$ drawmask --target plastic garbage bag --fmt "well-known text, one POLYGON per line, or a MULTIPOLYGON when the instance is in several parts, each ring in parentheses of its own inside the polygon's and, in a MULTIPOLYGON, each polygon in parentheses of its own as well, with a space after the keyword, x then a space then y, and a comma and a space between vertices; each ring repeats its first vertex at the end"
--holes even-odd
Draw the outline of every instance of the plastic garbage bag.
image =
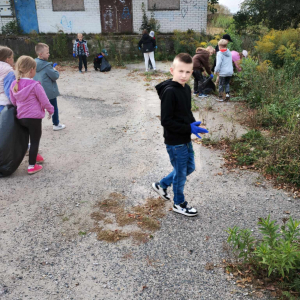
POLYGON ((28 129, 20 125, 16 117, 16 108, 11 105, 4 108, 0 114, 0 177, 8 176, 14 173, 17 169, 21 163, 26 153, 28 147, 29 137, 28 129))
POLYGON ((203 82, 201 86, 201 90, 202 90, 204 94, 208 94, 211 93, 211 92, 216 90, 215 84, 214 83, 210 77, 206 77, 205 81, 203 82))
POLYGON ((111 70, 111 66, 105 58, 103 56, 100 69, 101 72, 106 72, 111 70))

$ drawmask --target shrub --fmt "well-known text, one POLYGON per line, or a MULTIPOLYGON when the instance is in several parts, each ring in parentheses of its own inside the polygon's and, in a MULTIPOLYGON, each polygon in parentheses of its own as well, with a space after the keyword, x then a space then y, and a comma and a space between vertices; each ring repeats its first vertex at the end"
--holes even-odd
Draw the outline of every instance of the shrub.
POLYGON ((262 239, 256 240, 249 229, 241 229, 237 227, 230 228, 226 231, 229 235, 227 241, 231 246, 238 259, 244 264, 251 265, 258 275, 267 273, 267 275, 276 282, 280 281, 285 284, 284 286, 289 288, 294 291, 299 292, 300 288, 300 275, 298 271, 300 267, 300 254, 299 247, 300 227, 299 229, 300 221, 289 218, 289 220, 281 226, 277 225, 275 221, 270 221, 270 215, 265 219, 261 218, 258 224, 262 239))
POLYGON ((68 35, 62 32, 57 34, 53 37, 53 56, 57 58, 64 58, 68 57, 69 53, 68 48, 69 50, 68 44, 69 46, 71 42, 69 39, 68 35))
POLYGON ((2 34, 5 35, 18 35, 23 33, 20 27, 19 22, 15 19, 5 24, 7 25, 2 26, 2 34))

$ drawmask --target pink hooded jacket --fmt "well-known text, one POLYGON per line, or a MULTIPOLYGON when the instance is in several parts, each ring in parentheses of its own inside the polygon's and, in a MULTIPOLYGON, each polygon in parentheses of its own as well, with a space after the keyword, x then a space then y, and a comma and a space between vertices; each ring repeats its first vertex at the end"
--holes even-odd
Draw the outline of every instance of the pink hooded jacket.
POLYGON ((10 89, 10 99, 13 105, 17 107, 17 118, 20 119, 26 118, 37 119, 43 119, 45 116, 45 108, 50 114, 54 114, 54 107, 50 103, 43 88, 40 83, 40 82, 28 79, 20 79, 18 85, 19 89, 17 93, 13 89, 16 83, 16 81, 13 82, 10 89))

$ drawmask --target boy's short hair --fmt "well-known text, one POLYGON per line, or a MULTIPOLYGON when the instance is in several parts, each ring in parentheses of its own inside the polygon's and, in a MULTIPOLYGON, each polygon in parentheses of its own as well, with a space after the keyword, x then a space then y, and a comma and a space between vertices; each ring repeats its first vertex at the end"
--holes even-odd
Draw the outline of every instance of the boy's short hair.
POLYGON ((82 36, 84 35, 81 33, 77 33, 77 36, 81 35, 82 36))
POLYGON ((218 43, 219 46, 226 47, 228 43, 228 40, 224 39, 221 39, 218 43))
POLYGON ((49 46, 47 44, 43 43, 38 43, 35 47, 35 51, 38 56, 42 51, 43 53, 44 48, 49 48, 49 46))
POLYGON ((177 61, 182 62, 188 64, 192 64, 193 62, 191 55, 187 53, 181 53, 177 55, 174 59, 172 65, 174 67, 177 61))

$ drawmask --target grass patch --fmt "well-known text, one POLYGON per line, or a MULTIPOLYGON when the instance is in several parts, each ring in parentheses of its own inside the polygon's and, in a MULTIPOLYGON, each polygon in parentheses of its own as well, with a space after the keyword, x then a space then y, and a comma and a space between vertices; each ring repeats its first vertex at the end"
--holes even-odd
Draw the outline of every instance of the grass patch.
POLYGON ((155 231, 160 229, 160 225, 159 221, 151 217, 150 217, 145 216, 141 218, 140 222, 137 223, 137 224, 140 228, 145 229, 151 231, 155 231))
POLYGON ((123 232, 118 230, 113 231, 111 230, 105 230, 101 227, 99 228, 97 228, 94 232, 98 233, 97 234, 97 239, 102 241, 111 242, 111 243, 116 242, 129 237, 129 234, 123 232))

